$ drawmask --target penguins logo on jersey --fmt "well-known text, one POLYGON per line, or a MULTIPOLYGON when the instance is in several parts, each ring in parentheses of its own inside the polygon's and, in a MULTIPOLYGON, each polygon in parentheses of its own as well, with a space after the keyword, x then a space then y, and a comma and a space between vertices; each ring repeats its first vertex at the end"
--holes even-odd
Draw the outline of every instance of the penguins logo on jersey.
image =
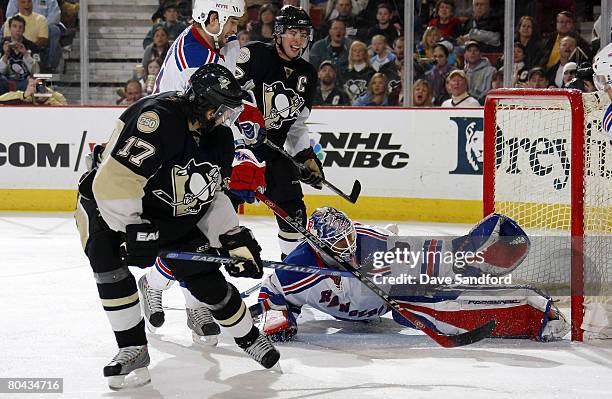
POLYGON ((345 90, 350 95, 352 99, 354 99, 362 95, 367 89, 367 80, 355 79, 357 80, 349 80, 344 84, 345 90))
POLYGON ((301 113, 301 109, 306 101, 291 88, 286 88, 283 82, 277 81, 269 85, 265 83, 263 85, 264 118, 267 129, 277 129, 281 127, 284 122, 296 120, 301 113))
POLYGON ((176 165, 172 168, 172 177, 173 191, 172 195, 167 193, 161 189, 153 191, 154 195, 173 208, 173 216, 179 216, 197 214, 201 210, 203 206, 209 203, 213 200, 214 193, 221 182, 221 177, 219 167, 206 162, 197 165, 192 158, 184 167, 176 165))

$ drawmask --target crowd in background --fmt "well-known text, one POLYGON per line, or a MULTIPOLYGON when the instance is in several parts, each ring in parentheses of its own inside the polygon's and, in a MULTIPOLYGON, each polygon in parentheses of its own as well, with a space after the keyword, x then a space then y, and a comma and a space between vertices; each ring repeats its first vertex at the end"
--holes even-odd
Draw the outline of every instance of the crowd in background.
MULTIPOLYGON (((314 105, 371 106, 395 106, 403 104, 404 26, 404 2, 395 0, 311 0, 310 14, 315 28, 314 40, 308 51, 308 59, 318 71, 318 84, 314 105)), ((417 106, 481 106, 489 90, 503 86, 504 0, 417 0, 415 14, 412 105, 417 106)), ((594 90, 588 67, 599 47, 597 20, 592 34, 580 34, 579 24, 594 21, 595 0, 535 0, 531 1, 516 1, 513 76, 513 87, 571 87, 586 91, 594 90)), ((0 62, 0 93, 25 90, 34 71, 56 72, 62 50, 74 35, 79 0, 0 0, 4 37, 0 62)), ((119 90, 119 104, 129 104, 152 92, 155 77, 172 42, 191 22, 191 0, 160 0, 158 10, 151 16, 152 26, 143 39, 143 57, 123 89, 119 90)), ((268 1, 246 0, 247 11, 240 22, 239 40, 243 44, 253 40, 273 42, 273 24, 279 9, 286 4, 300 6, 300 0, 268 1)))

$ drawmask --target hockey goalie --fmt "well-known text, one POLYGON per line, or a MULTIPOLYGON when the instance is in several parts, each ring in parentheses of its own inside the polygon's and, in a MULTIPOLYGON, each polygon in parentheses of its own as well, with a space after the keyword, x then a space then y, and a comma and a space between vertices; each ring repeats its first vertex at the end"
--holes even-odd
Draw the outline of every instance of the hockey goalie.
MULTIPOLYGON (((508 276, 527 256, 530 245, 529 239, 521 228, 508 217, 494 213, 481 221, 465 236, 436 239, 398 236, 397 225, 384 228, 355 223, 342 212, 332 207, 323 207, 316 210, 309 219, 308 229, 342 258, 349 262, 376 283, 392 281, 385 289, 400 305, 416 315, 419 320, 443 334, 459 334, 475 328, 492 319, 497 323, 490 336, 502 338, 526 338, 542 341, 561 339, 569 330, 569 325, 550 298, 530 287, 513 285, 461 284, 461 282, 488 276, 508 276), (390 253, 415 253, 415 249, 425 250, 425 256, 410 267, 395 260, 381 265, 379 254, 390 253), (478 254, 479 258, 468 262, 458 262, 460 252, 478 254), (436 256, 444 253, 452 254, 448 259, 436 256)), ((303 306, 307 305, 346 322, 370 322, 391 311, 385 302, 367 289, 354 277, 341 277, 277 269, 265 279, 261 286, 257 303, 250 308, 253 317, 262 319, 264 333, 276 341, 288 340, 298 332, 297 320, 303 306)), ((284 263, 334 269, 336 261, 304 241, 284 259, 284 263)), ((392 312, 393 319, 404 326, 416 328, 397 312, 392 312)))

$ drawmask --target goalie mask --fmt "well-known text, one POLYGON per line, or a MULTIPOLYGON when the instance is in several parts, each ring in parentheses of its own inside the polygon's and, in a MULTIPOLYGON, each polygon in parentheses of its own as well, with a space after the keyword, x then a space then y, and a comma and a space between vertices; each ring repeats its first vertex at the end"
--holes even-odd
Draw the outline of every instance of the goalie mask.
MULTIPOLYGON (((273 36, 277 45, 286 56, 291 59, 296 57, 289 56, 283 47, 283 39, 291 42, 295 40, 299 37, 301 50, 306 49, 313 38, 313 27, 311 18, 304 9, 289 5, 285 5, 280 11, 275 20, 273 36)), ((299 56, 301 56, 301 51, 299 56)))
POLYGON ((612 43, 609 44, 601 50, 599 52, 595 57, 593 64, 593 69, 594 73, 593 77, 593 81, 598 91, 599 90, 604 90, 605 85, 612 86, 612 43))
MULTIPOLYGON (((332 207, 322 207, 314 211, 308 222, 308 230, 317 236, 320 240, 326 244, 339 256, 344 260, 354 264, 354 259, 356 252, 357 241, 356 232, 353 222, 349 219, 345 213, 332 207)), ((325 253, 319 252, 326 262, 335 263, 325 253)), ((318 252, 319 249, 312 247, 318 252)))
POLYGON ((191 85, 185 94, 190 104, 190 112, 189 119, 193 122, 198 121, 205 131, 210 130, 219 124, 228 127, 233 126, 243 109, 240 86, 231 72, 226 68, 218 64, 206 64, 201 67, 191 76, 190 83, 191 85), (210 110, 214 111, 212 119, 207 120, 206 115, 210 110))
POLYGON ((218 39, 221 34, 226 23, 230 17, 234 17, 239 18, 243 16, 245 8, 245 4, 244 0, 227 0, 223 1, 213 0, 195 0, 193 6, 192 13, 192 17, 194 21, 200 24, 202 28, 208 35, 212 36, 216 44, 218 43, 218 39), (206 23, 212 11, 217 14, 219 22, 219 31, 214 33, 210 31, 206 28, 206 23))

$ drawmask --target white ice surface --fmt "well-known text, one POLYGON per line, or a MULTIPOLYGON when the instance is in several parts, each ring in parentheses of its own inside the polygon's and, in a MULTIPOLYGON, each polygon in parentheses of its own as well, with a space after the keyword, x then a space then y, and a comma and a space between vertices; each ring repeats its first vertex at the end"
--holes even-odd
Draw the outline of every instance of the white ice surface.
MULTIPOLYGON (((152 383, 144 387, 122 392, 109 391, 101 369, 116 352, 115 342, 98 297, 91 270, 81 248, 71 215, 17 214, 0 214, 0 252, 3 256, 0 271, 0 377, 64 377, 64 397, 73 398, 331 398, 403 398, 612 398, 612 349, 608 343, 595 346, 565 341, 545 344, 523 340, 487 340, 464 348, 442 349, 421 333, 403 329, 388 318, 373 325, 357 325, 331 320, 323 314, 307 310, 296 342, 279 345, 283 374, 264 370, 235 346, 229 337, 222 335, 219 347, 203 349, 193 345, 186 325, 182 295, 175 287, 165 293, 166 323, 154 334, 149 334, 152 383)), ((270 218, 243 218, 243 223, 252 228, 264 248, 264 258, 277 259, 275 222, 270 218)), ((467 231, 467 225, 401 224, 400 233, 461 233, 467 231)), ((256 284, 254 279, 234 281, 241 290, 256 284)), ((57 398, 61 395, 1 395, 5 397, 57 398)), ((132 270, 137 276, 143 271, 132 270)))

